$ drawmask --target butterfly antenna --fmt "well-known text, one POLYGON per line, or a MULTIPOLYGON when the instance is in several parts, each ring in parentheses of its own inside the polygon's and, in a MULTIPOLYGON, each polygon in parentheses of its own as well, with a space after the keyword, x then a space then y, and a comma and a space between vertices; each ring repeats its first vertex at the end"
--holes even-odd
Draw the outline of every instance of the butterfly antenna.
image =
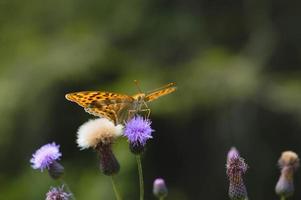
POLYGON ((140 93, 143 93, 140 87, 139 86, 139 81, 138 80, 134 80, 134 82, 137 88, 140 93))
POLYGON ((169 83, 161 87, 155 89, 147 92, 148 93, 150 93, 160 90, 171 87, 176 87, 176 83, 174 82, 170 82, 172 83, 169 83))

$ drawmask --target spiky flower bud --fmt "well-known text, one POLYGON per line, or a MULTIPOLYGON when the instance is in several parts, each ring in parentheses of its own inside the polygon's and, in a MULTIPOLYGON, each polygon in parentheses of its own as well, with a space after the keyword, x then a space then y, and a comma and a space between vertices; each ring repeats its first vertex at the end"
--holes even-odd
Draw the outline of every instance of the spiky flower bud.
POLYGON ((247 190, 242 177, 245 172, 246 172, 248 167, 244 160, 239 154, 236 148, 232 147, 228 153, 227 159, 226 170, 227 175, 229 179, 229 190, 228 194, 231 200, 247 200, 248 198, 247 194, 247 190))
POLYGON ((168 193, 168 192, 164 179, 160 178, 159 178, 155 179, 155 180, 153 184, 153 193, 157 198, 162 199, 166 197, 168 193))
POLYGON ((299 165, 299 159, 297 154, 291 151, 287 151, 283 152, 279 160, 278 161, 279 166, 281 170, 281 174, 277 183, 275 189, 277 195, 282 196, 286 198, 293 195, 294 191, 294 185, 293 178, 294 172, 298 169, 299 165))

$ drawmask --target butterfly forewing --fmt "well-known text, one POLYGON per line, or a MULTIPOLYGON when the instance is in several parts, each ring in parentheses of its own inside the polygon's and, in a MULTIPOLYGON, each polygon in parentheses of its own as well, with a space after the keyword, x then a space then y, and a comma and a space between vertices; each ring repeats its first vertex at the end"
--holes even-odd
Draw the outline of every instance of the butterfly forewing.
POLYGON ((146 95, 145 100, 147 102, 153 101, 154 100, 160 97, 171 93, 175 91, 176 89, 176 88, 174 85, 173 87, 174 83, 172 86, 152 92, 146 95))
POLYGON ((127 95, 114 93, 108 92, 88 91, 84 91, 82 92, 78 92, 66 94, 66 99, 78 103, 80 106, 85 107, 86 107, 92 104, 110 104, 120 102, 128 101, 128 102, 132 101, 132 97, 131 97, 127 95))

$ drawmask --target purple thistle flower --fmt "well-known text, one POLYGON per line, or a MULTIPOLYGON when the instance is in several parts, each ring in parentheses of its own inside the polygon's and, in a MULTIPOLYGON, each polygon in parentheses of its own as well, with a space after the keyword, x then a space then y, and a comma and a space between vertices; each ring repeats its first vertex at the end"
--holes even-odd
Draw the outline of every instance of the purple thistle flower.
POLYGON ((226 168, 226 172, 228 176, 230 184, 229 187, 229 196, 231 200, 243 200, 248 199, 246 186, 244 184, 242 176, 247 170, 248 166, 245 162, 243 158, 240 157, 238 151, 234 148, 232 147, 228 154, 226 168))
POLYGON ((59 145, 57 145, 53 142, 45 145, 40 148, 33 154, 31 159, 30 161, 32 164, 32 168, 35 169, 39 169, 42 171, 45 169, 49 169, 50 165, 60 158, 62 155, 60 151, 59 150, 59 145))
POLYGON ((59 188, 52 187, 46 195, 46 200, 68 200, 71 195, 72 194, 64 192, 63 187, 63 186, 61 187, 57 187, 59 188))
POLYGON ((151 135, 154 130, 151 127, 151 121, 148 119, 144 119, 144 118, 140 116, 136 116, 133 118, 125 124, 125 128, 124 135, 125 136, 127 137, 129 142, 134 146, 145 146, 147 140, 153 137, 151 135))

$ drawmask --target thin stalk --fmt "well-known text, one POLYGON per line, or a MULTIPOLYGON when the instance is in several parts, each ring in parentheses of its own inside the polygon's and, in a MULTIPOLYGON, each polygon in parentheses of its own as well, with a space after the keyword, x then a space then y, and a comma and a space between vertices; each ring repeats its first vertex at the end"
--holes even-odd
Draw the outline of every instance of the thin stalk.
POLYGON ((121 200, 122 199, 117 189, 115 181, 113 175, 111 177, 111 181, 115 196, 117 200, 121 200))
POLYGON ((138 168, 139 179, 140 191, 140 200, 143 200, 144 198, 144 187, 143 174, 141 161, 141 157, 140 155, 136 155, 136 157, 138 168))
POLYGON ((286 200, 286 198, 283 194, 280 199, 281 200, 286 200))
POLYGON ((160 197, 159 200, 164 200, 165 197, 160 197))
POLYGON ((70 189, 68 185, 64 180, 65 179, 60 178, 60 180, 62 184, 66 189, 66 191, 70 194, 72 195, 70 196, 72 200, 76 200, 75 196, 74 195, 70 189))

